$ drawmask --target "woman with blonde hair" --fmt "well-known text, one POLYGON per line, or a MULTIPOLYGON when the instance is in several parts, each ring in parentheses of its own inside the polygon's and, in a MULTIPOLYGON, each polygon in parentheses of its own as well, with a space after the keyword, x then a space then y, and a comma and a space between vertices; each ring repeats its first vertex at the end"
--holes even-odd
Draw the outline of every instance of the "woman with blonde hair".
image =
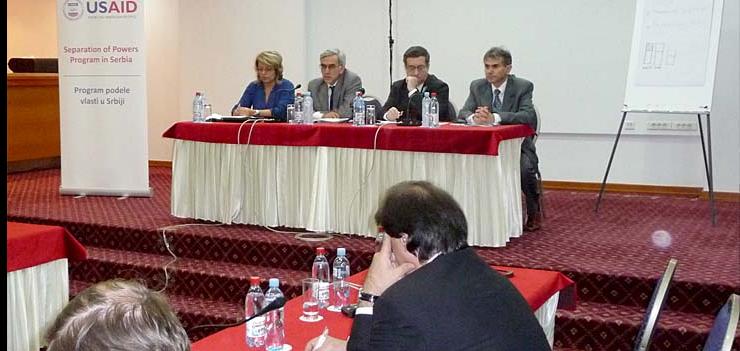
POLYGON ((276 51, 263 51, 255 58, 255 68, 257 79, 249 84, 246 88, 239 101, 232 110, 232 115, 239 116, 252 116, 266 118, 272 118, 283 121, 286 121, 286 109, 287 105, 294 102, 293 83, 286 79, 283 79, 283 73, 282 56, 276 51))

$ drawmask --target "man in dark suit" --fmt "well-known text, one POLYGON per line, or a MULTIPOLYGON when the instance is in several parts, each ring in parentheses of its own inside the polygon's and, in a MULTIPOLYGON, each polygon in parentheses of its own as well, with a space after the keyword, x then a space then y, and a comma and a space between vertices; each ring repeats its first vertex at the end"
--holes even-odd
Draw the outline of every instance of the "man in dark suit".
MULTIPOLYGON (((385 232, 381 248, 374 256, 360 294, 360 304, 356 312, 350 338, 347 344, 331 337, 319 350, 387 350, 519 350, 537 351, 550 349, 544 332, 526 301, 508 279, 490 268, 467 243, 467 221, 459 205, 448 193, 426 181, 408 181, 397 184, 388 190, 375 216, 376 222, 385 232)), ((306 350, 312 350, 316 339, 307 344, 306 350)))
POLYGON ((384 119, 394 121, 406 118, 421 122, 422 100, 424 92, 436 93, 439 104, 439 121, 449 121, 455 117, 449 115, 449 88, 447 84, 435 76, 428 73, 430 57, 428 52, 425 48, 418 46, 411 46, 404 54, 403 58, 406 74, 405 78, 392 83, 389 95, 383 107, 385 112, 384 119))
MULTIPOLYGON (((458 114, 459 118, 467 120, 469 124, 485 125, 506 124, 528 124, 535 132, 537 128, 537 117, 532 100, 533 90, 533 84, 529 81, 510 74, 512 63, 511 55, 506 49, 499 47, 493 47, 486 52, 484 56, 485 78, 476 80, 471 83, 469 95, 463 107, 458 114)), ((521 186, 526 199, 527 219, 524 227, 524 231, 536 231, 542 227, 542 215, 539 207, 538 166, 538 159, 534 142, 534 136, 529 136, 522 142, 520 163, 521 171, 521 186)))
POLYGON ((312 95, 314 106, 314 110, 321 115, 316 117, 332 118, 347 117, 352 117, 351 104, 355 96, 356 92, 362 89, 361 77, 346 69, 346 57, 344 53, 337 49, 329 49, 320 54, 320 66, 322 77, 314 79, 309 82, 308 90, 312 95))

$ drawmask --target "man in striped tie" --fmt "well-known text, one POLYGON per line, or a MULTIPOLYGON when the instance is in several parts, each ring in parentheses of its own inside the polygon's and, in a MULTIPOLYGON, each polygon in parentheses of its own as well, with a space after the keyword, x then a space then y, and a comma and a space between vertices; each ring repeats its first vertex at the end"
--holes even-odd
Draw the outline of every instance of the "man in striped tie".
MULTIPOLYGON (((502 47, 493 47, 486 52, 483 59, 485 72, 485 78, 475 80, 471 83, 469 95, 463 107, 458 114, 459 118, 466 119, 469 124, 484 125, 511 124, 526 124, 537 132, 537 117, 532 100, 534 86, 532 82, 511 74, 512 60, 510 52, 502 47)), ((542 227, 542 215, 539 207, 538 166, 538 159, 534 142, 534 136, 529 136, 523 142, 521 148, 522 152, 520 161, 521 171, 521 186, 526 198, 527 218, 524 228, 525 231, 536 231, 542 227)))

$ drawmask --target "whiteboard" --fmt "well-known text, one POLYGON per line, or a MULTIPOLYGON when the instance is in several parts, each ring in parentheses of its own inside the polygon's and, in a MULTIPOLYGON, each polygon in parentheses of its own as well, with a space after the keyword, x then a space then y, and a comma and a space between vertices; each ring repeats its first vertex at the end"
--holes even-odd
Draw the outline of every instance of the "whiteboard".
POLYGON ((708 112, 711 108, 722 15, 723 0, 638 0, 635 15, 634 27, 624 103, 626 111, 685 112, 708 112))

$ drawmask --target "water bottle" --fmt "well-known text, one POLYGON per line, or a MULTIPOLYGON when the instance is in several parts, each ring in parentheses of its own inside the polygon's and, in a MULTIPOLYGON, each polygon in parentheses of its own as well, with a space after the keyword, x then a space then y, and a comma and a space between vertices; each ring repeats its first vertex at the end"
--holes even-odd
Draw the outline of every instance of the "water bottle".
POLYGON ((430 105, 431 99, 429 95, 429 92, 424 92, 423 98, 422 101, 422 126, 425 127, 431 127, 429 112, 430 105))
POLYGON ((353 126, 361 126, 365 125, 365 103, 360 91, 356 92, 356 96, 353 101, 353 126))
POLYGON ((341 311, 341 308, 349 304, 349 299, 350 291, 346 281, 350 274, 350 266, 348 258, 346 256, 346 252, 345 248, 337 248, 337 255, 333 263, 332 271, 334 291, 334 299, 331 311, 341 311))
MULTIPOLYGON (((265 304, 265 297, 259 285, 260 283, 260 277, 254 276, 250 278, 250 287, 245 299, 245 317, 248 318, 258 313, 265 304)), ((247 347, 251 349, 253 348, 257 349, 263 347, 266 333, 264 316, 260 316, 248 321, 246 325, 246 337, 247 347)))
POLYGON ((313 100, 311 96, 311 92, 307 92, 304 94, 303 109, 303 115, 304 119, 303 123, 310 124, 314 123, 313 122, 313 115, 314 111, 313 106, 313 100))
POLYGON ((304 123, 304 100, 301 92, 297 92, 296 95, 294 102, 295 109, 294 116, 294 120, 296 124, 300 124, 304 123))
POLYGON ((431 127, 435 128, 439 127, 439 112, 440 107, 436 92, 432 92, 429 110, 430 116, 431 127))
POLYGON ((328 307, 330 294, 329 288, 330 284, 330 267, 327 259, 325 256, 325 249, 319 246, 316 250, 316 255, 312 267, 312 273, 311 277, 318 279, 319 289, 318 287, 317 292, 319 303, 319 308, 322 309, 328 307))
MULTIPOLYGON (((267 328, 264 345, 266 351, 281 351, 283 348, 285 338, 284 323, 284 308, 283 308, 266 313, 266 324, 267 328)), ((279 279, 275 278, 271 278, 269 281, 269 288, 265 294, 265 306, 266 306, 277 298, 280 297, 285 297, 279 287, 279 279)))
POLYGON ((204 107, 204 103, 203 96, 201 92, 196 92, 195 96, 193 100, 193 122, 201 122, 204 120, 203 113, 204 107))

